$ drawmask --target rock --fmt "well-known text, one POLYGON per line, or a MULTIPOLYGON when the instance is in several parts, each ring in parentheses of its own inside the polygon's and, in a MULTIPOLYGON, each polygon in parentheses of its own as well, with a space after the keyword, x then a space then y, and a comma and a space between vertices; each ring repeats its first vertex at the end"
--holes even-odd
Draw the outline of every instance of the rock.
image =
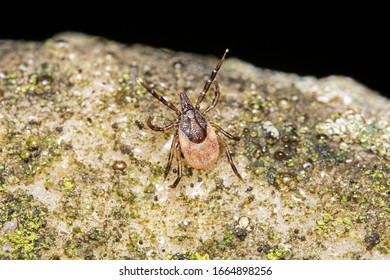
MULTIPOLYGON (((217 60, 213 58, 138 45, 127 46, 101 38, 66 32, 44 42, 1 41, 0 49, 0 259, 11 259, 267 259, 390 259, 390 229, 390 101, 349 78, 335 76, 318 79, 260 69, 234 58, 233 49, 218 74, 221 96, 218 106, 207 117, 234 135, 243 137, 238 142, 227 140, 228 145, 234 152, 233 159, 245 182, 241 182, 232 171, 223 152, 216 165, 206 170, 193 170, 184 165, 182 181, 176 189, 169 188, 177 176, 172 171, 164 181, 164 171, 173 130, 163 133, 154 132, 145 125, 149 115, 157 126, 167 124, 176 119, 175 114, 159 103, 136 82, 137 77, 154 86, 171 102, 179 105, 179 92, 186 90, 192 100, 196 99, 217 60), (114 162, 120 162, 128 168, 113 168, 114 162)), ((209 104, 214 94, 212 88, 201 105, 209 104)))

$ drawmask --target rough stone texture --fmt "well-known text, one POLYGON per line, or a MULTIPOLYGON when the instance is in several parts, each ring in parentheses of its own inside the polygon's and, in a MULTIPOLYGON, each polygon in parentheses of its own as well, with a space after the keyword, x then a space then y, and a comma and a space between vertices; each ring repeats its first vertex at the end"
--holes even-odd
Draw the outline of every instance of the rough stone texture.
MULTIPOLYGON (((227 141, 234 152, 234 160, 245 181, 239 181, 232 171, 223 153, 216 165, 206 170, 183 169, 184 177, 176 189, 167 188, 177 177, 172 171, 164 182, 163 175, 173 131, 162 133, 152 131, 146 125, 146 117, 151 114, 154 124, 163 125, 176 119, 174 112, 168 110, 136 83, 137 76, 156 87, 170 101, 178 105, 180 91, 186 90, 194 101, 218 59, 137 45, 127 46, 104 39, 66 32, 42 43, 2 41, 0 47, 0 259, 279 259, 389 259, 390 163, 390 101, 348 78, 336 77, 317 79, 259 69, 234 58, 234 49, 229 55, 218 76, 222 94, 219 104, 207 117, 228 131, 243 136, 239 142, 227 141), (116 161, 126 161, 127 167, 124 171, 112 169, 116 161)), ((210 104, 214 94, 212 88, 202 105, 210 104)))

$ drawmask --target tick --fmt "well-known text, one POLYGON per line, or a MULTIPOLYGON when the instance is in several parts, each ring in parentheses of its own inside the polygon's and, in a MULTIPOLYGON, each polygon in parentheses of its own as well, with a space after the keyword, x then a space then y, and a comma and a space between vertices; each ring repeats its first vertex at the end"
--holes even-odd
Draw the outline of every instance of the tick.
POLYGON ((173 158, 175 155, 178 167, 178 174, 176 179, 170 187, 175 188, 179 183, 182 177, 182 166, 181 151, 185 160, 192 168, 199 169, 205 169, 213 165, 217 162, 219 155, 219 141, 224 148, 230 165, 233 171, 240 180, 244 181, 233 162, 231 154, 228 146, 221 136, 223 135, 232 140, 238 141, 240 138, 232 135, 219 126, 207 120, 206 114, 216 106, 219 100, 220 94, 220 87, 215 79, 225 59, 228 49, 227 49, 210 75, 203 88, 194 106, 185 91, 180 93, 181 110, 156 92, 156 91, 146 84, 139 78, 137 80, 151 95, 177 114, 178 120, 164 127, 155 126, 151 121, 151 116, 148 117, 147 124, 151 130, 163 132, 176 127, 176 129, 170 149, 167 165, 165 169, 164 178, 166 178, 171 168, 173 158), (203 100, 213 82, 215 85, 215 95, 211 104, 206 109, 200 110, 200 104, 203 100))

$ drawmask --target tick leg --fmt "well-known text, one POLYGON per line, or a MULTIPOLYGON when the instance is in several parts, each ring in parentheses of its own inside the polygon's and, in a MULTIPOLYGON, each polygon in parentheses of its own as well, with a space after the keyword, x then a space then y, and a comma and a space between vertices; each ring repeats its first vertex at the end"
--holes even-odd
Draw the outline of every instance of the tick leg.
POLYGON ((164 178, 165 180, 170 170, 174 154, 175 150, 175 147, 178 142, 178 134, 175 134, 174 139, 173 137, 172 143, 170 148, 170 152, 169 154, 167 166, 166 166, 164 174, 164 178))
POLYGON ((172 188, 176 188, 180 181, 182 177, 182 162, 180 152, 180 146, 178 140, 175 145, 176 154, 176 158, 178 166, 178 175, 175 181, 170 187, 172 188))
POLYGON ((220 89, 218 84, 216 80, 215 83, 215 96, 212 102, 212 104, 207 107, 202 113, 203 114, 204 114, 213 109, 217 104, 219 100, 220 94, 220 89))
POLYGON ((232 169, 238 178, 242 181, 244 181, 240 174, 238 172, 236 167, 233 162, 232 158, 230 154, 230 151, 227 144, 226 143, 217 132, 217 134, 216 132, 218 138, 222 144, 224 146, 229 163, 230 164, 232 169))
POLYGON ((200 104, 204 98, 217 74, 223 63, 225 59, 225 57, 229 50, 227 49, 226 48, 225 52, 220 60, 210 75, 204 86, 204 87, 197 100, 195 108, 198 110, 199 110, 200 106, 200 104))
POLYGON ((214 127, 217 131, 221 133, 225 136, 232 140, 239 141, 240 139, 240 137, 236 136, 233 135, 224 130, 223 128, 218 125, 214 123, 211 123, 212 127, 214 127))
POLYGON ((151 129, 155 131, 165 131, 171 129, 173 127, 178 126, 179 122, 175 122, 163 127, 156 126, 151 123, 151 117, 149 116, 147 120, 147 124, 149 127, 151 129))
POLYGON ((181 116, 181 111, 175 106, 170 102, 169 102, 160 95, 158 93, 143 82, 142 79, 138 78, 137 77, 137 82, 139 83, 150 93, 157 99, 166 106, 172 110, 174 110, 178 116, 181 116))

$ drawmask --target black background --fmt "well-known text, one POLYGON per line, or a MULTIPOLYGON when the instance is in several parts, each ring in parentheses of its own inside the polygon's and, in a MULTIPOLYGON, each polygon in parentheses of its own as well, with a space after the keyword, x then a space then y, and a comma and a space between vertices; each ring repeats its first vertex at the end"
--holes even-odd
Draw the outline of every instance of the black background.
POLYGON ((135 2, 105 3, 79 1, 75 3, 68 2, 58 3, 59 7, 53 8, 54 2, 50 4, 33 3, 29 5, 19 3, 14 7, 3 7, 0 19, 0 39, 44 40, 59 32, 74 31, 101 36, 127 44, 139 43, 181 51, 220 56, 226 48, 230 49, 229 56, 234 56, 260 67, 275 70, 319 77, 334 75, 342 75, 351 77, 370 88, 378 91, 383 95, 390 97, 388 58, 389 45, 386 41, 390 30, 386 15, 381 16, 381 7, 370 8, 363 5, 359 12, 350 7, 343 9, 337 6, 319 7, 298 13, 286 6, 274 7, 237 5, 232 7, 234 11, 211 10, 204 3, 187 2, 179 7, 175 6, 160 8, 146 1, 144 7, 134 6, 135 2))

